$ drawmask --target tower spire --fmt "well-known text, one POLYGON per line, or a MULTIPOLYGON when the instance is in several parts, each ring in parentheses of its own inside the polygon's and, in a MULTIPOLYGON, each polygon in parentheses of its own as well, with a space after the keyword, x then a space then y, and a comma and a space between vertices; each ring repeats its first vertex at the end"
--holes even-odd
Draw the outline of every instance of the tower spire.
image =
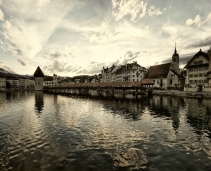
POLYGON ((176 42, 175 45, 175 53, 177 53, 176 46, 176 42))

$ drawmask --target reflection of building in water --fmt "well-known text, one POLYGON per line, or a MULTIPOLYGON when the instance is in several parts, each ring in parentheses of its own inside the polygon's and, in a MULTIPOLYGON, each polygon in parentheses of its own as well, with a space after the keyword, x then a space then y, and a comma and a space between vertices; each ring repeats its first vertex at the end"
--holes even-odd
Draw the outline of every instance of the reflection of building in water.
POLYGON ((179 119, 179 98, 170 96, 153 96, 153 102, 152 109, 156 114, 156 115, 160 116, 164 116, 171 117, 172 122, 172 126, 176 129, 179 127, 180 120, 179 119))
POLYGON ((192 126, 198 130, 202 130, 207 129, 211 130, 211 100, 209 99, 194 99, 190 98, 192 99, 186 99, 186 103, 187 109, 186 107, 187 118, 187 122, 189 122, 191 126, 192 126))
POLYGON ((43 96, 43 92, 41 91, 35 91, 35 107, 38 112, 38 113, 42 113, 42 112, 44 105, 43 96))

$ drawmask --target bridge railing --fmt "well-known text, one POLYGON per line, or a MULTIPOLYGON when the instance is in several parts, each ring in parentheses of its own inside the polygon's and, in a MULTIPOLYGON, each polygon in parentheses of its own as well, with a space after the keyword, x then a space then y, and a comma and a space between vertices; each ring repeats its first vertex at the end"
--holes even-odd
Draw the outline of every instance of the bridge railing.
POLYGON ((66 88, 66 87, 70 88, 73 87, 71 88, 82 87, 143 87, 145 85, 154 85, 154 82, 152 80, 148 79, 142 79, 141 81, 131 82, 109 82, 93 83, 87 83, 71 84, 65 84, 49 85, 48 85, 44 87, 55 88, 66 88))

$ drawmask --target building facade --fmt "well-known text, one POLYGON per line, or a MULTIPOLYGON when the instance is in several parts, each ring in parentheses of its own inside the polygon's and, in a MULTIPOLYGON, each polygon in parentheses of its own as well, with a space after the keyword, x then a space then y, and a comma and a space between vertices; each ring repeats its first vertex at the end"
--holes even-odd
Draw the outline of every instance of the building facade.
POLYGON ((207 88, 211 86, 209 83, 211 81, 208 76, 209 76, 209 71, 211 71, 211 68, 210 63, 211 63, 210 58, 211 57, 210 50, 206 53, 204 52, 200 49, 190 60, 185 67, 186 69, 186 91, 204 91, 204 88, 207 88))
POLYGON ((2 90, 3 92, 6 88, 6 78, 0 78, 0 92, 2 90))
POLYGON ((154 83, 154 87, 158 88, 167 89, 172 88, 176 88, 183 87, 184 82, 185 78, 184 77, 180 75, 179 64, 179 54, 177 53, 176 46, 175 49, 173 56, 172 54, 172 62, 158 65, 150 66, 150 67, 146 75, 146 78, 152 79, 154 83))
POLYGON ((101 71, 102 77, 102 82, 131 82, 140 81, 145 77, 146 71, 147 71, 145 67, 140 66, 135 60, 133 63, 128 63, 124 65, 119 66, 115 66, 113 65, 112 67, 105 69, 103 67, 102 73, 101 71))
POLYGON ((17 77, 8 77, 10 78, 6 78, 6 84, 8 84, 8 88, 11 89, 19 89, 19 78, 17 77))

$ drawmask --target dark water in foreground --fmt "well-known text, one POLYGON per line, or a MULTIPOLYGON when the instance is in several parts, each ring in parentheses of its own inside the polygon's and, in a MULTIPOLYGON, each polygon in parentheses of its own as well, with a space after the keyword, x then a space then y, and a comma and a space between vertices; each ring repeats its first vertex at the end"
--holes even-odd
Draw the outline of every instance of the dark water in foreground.
POLYGON ((168 97, 154 96, 153 99, 143 99, 138 102, 121 102, 110 100, 100 100, 77 98, 45 94, 22 91, 24 92, 0 93, 0 171, 96 171, 119 170, 123 171, 132 170, 171 171, 189 170, 194 171, 200 171, 211 170, 211 100, 203 99, 187 99, 175 97, 168 97))

